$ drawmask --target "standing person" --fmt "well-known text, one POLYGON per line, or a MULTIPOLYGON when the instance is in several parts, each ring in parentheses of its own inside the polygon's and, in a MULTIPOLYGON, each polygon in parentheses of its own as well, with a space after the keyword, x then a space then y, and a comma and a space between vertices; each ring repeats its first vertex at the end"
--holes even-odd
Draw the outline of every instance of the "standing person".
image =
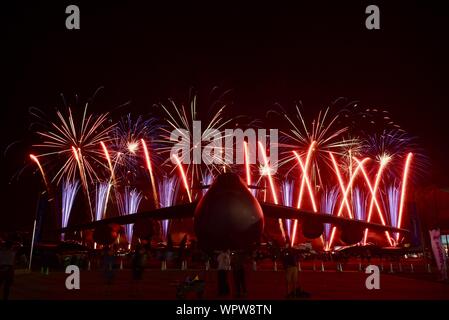
POLYGON ((136 248, 134 253, 132 257, 132 274, 133 280, 141 280, 142 278, 143 273, 144 269, 144 259, 145 251, 143 247, 139 245, 136 248))
POLYGON ((182 239, 179 246, 178 255, 178 263, 180 267, 182 270, 186 269, 186 256, 187 238, 187 234, 185 234, 182 239))
POLYGON ((217 258, 218 266, 218 292, 219 296, 225 296, 229 294, 230 290, 229 291, 228 276, 228 272, 230 269, 230 252, 231 251, 227 250, 225 251, 221 251, 218 256, 217 258))
POLYGON ((232 261, 232 267, 233 277, 235 289, 235 295, 238 299, 242 296, 246 296, 247 292, 246 288, 245 273, 245 254, 244 252, 236 251, 232 256, 231 263, 232 261))
POLYGON ((143 274, 144 268, 145 249, 141 245, 137 245, 131 261, 133 282, 134 292, 137 296, 137 294, 140 290, 139 289, 139 283, 141 282, 143 274))
POLYGON ((13 247, 12 242, 7 241, 4 246, 4 247, 0 249, 0 287, 3 286, 3 300, 8 300, 10 289, 13 283, 14 277, 14 266, 16 257, 16 253, 13 247))
POLYGON ((105 246, 104 250, 103 263, 104 270, 107 283, 108 284, 112 284, 112 283, 114 276, 114 260, 115 260, 113 248, 112 246, 105 246))
POLYGON ((284 250, 282 254, 282 258, 285 271, 287 290, 287 297, 293 297, 297 294, 298 271, 298 264, 297 255, 291 247, 288 241, 284 250))

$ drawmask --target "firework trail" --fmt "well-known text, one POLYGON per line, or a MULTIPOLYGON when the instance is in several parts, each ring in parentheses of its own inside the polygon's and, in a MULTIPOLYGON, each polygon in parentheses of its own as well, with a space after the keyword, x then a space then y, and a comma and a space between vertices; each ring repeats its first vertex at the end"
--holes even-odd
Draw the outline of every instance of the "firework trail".
POLYGON ((359 187, 355 187, 353 191, 353 204, 354 214, 356 219, 361 221, 365 221, 367 217, 366 212, 366 198, 364 193, 359 187))
POLYGON ((157 193, 156 184, 153 172, 153 165, 152 163, 150 154, 146 143, 144 139, 141 139, 141 143, 144 151, 145 159, 147 166, 149 172, 152 190, 153 198, 156 208, 158 208, 159 204, 158 196, 157 193))
MULTIPOLYGON (((358 163, 365 178, 366 183, 369 188, 371 195, 371 199, 369 207, 368 214, 367 222, 371 222, 372 213, 375 205, 380 218, 382 224, 386 225, 380 205, 378 204, 377 195, 382 176, 385 169, 391 159, 389 155, 383 155, 379 160, 379 165, 374 184, 371 183, 369 178, 362 164, 355 158, 358 163)), ((390 244, 393 245, 392 240, 388 232, 385 230, 385 234, 390 244)), ((366 244, 368 233, 368 229, 365 229, 365 231, 363 243, 366 244)))
MULTIPOLYGON (((61 219, 61 228, 67 228, 72 208, 77 192, 79 188, 79 181, 69 181, 65 180, 62 185, 62 196, 61 219)), ((64 234, 61 234, 61 240, 64 240, 64 234)))
MULTIPOLYGON (((245 170, 246 182, 248 187, 252 185, 252 178, 251 169, 250 156, 249 151, 248 144, 245 140, 244 142, 244 160, 245 170)), ((254 189, 250 189, 250 191, 255 198, 256 196, 256 190, 254 189)))
MULTIPOLYGON (((321 212, 331 215, 333 213, 339 196, 339 192, 337 186, 332 188, 326 188, 323 193, 321 197, 321 212)), ((325 250, 330 250, 331 227, 331 224, 325 222, 324 227, 324 244, 325 250)))
MULTIPOLYGON (((159 183, 160 207, 164 208, 173 206, 175 204, 178 188, 178 180, 176 176, 170 177, 164 177, 162 181, 159 183)), ((161 221, 161 225, 163 240, 167 242, 167 237, 169 229, 170 224, 170 220, 166 219, 161 221)))
MULTIPOLYGON (((356 169, 353 171, 348 183, 346 186, 342 188, 341 193, 341 198, 340 205, 337 214, 338 218, 342 215, 343 209, 346 203, 347 198, 355 180, 355 179, 360 171, 363 171, 363 165, 370 159, 365 157, 362 161, 358 161, 356 158, 357 164, 356 169)), ((332 230, 329 242, 328 248, 331 248, 332 246, 336 230, 336 229, 335 225, 332 229, 332 230)), ((332 158, 334 163, 336 164, 335 159, 332 154, 333 153, 330 153, 330 157, 332 158)))
MULTIPOLYGON (((305 166, 303 163, 299 154, 294 150, 293 153, 297 160, 300 166, 302 173, 301 183, 298 197, 297 208, 301 209, 302 205, 303 193, 305 184, 307 187, 314 212, 317 212, 317 207, 315 201, 313 189, 312 189, 309 177, 307 172, 310 164, 310 161, 315 142, 312 142, 308 149, 305 166)), ((293 231, 292 245, 294 244, 294 240, 296 236, 298 220, 294 220, 293 231)))
MULTIPOLYGON (((399 210, 399 214, 397 226, 400 228, 401 226, 403 213, 406 194, 408 175, 409 177, 409 172, 413 156, 412 152, 407 155, 405 166, 404 164, 403 178, 401 188, 401 196, 399 210)), ((396 240, 399 241, 399 233, 397 233, 396 240)))
MULTIPOLYGON (((263 145, 260 141, 258 141, 259 151, 262 155, 264 161, 261 174, 267 176, 271 190, 273 200, 275 204, 279 204, 279 203, 275 186, 272 175, 272 170, 269 163, 265 149, 263 145)), ((282 219, 278 219, 280 229, 284 240, 286 240, 286 236, 285 231, 283 227, 283 224, 282 219)))
MULTIPOLYGON (((131 188, 127 186, 124 191, 123 195, 118 197, 119 201, 118 202, 119 209, 121 215, 125 215, 137 213, 140 203, 142 199, 142 194, 135 189, 131 189, 131 188)), ((134 223, 125 225, 125 231, 128 243, 130 245, 132 244, 134 223)))
POLYGON ((112 164, 111 158, 108 150, 106 146, 102 140, 100 143, 104 153, 106 160, 107 160, 110 172, 110 180, 115 184, 113 185, 117 185, 116 182, 114 171, 114 167, 112 164))
POLYGON ((50 195, 50 185, 48 182, 47 177, 43 169, 43 168, 38 159, 39 158, 32 154, 29 155, 29 156, 31 160, 35 162, 38 167, 41 174, 46 188, 49 195, 50 195))
POLYGON ((106 213, 107 205, 111 187, 112 185, 109 183, 98 183, 96 189, 96 195, 95 200, 96 198, 95 215, 95 220, 98 221, 104 218, 106 213))
POLYGON ((192 202, 192 198, 190 189, 187 177, 184 169, 181 162, 177 156, 176 155, 172 155, 175 160, 179 169, 180 174, 184 185, 184 187, 188 196, 189 202, 192 202))
MULTIPOLYGON (((286 180, 282 182, 282 202, 284 206, 293 207, 293 195, 295 182, 290 180, 286 180)), ((292 242, 293 237, 292 232, 292 219, 286 219, 285 222, 286 226, 286 230, 289 238, 292 242)))
POLYGON ((396 227, 397 227, 398 223, 400 195, 400 187, 395 185, 391 185, 387 187, 387 197, 386 210, 389 214, 389 221, 391 226, 396 227))

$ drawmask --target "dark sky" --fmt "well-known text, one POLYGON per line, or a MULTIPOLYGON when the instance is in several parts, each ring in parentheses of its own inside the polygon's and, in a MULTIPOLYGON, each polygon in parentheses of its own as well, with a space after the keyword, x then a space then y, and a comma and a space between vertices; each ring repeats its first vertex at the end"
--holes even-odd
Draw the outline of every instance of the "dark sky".
MULTIPOLYGON (((107 111, 129 100, 131 110, 146 114, 152 104, 170 97, 186 100, 190 87, 207 96, 213 86, 233 90, 234 109, 242 113, 261 115, 277 101, 289 109, 300 99, 312 115, 335 99, 342 96, 390 111, 403 128, 419 138, 431 161, 430 171, 433 183, 445 187, 449 186, 447 163, 449 144, 449 127, 446 116, 449 106, 448 69, 448 10, 437 1, 394 1, 382 2, 338 1, 308 1, 303 5, 275 2, 246 4, 218 1, 208 4, 184 0, 182 5, 170 1, 150 1, 153 5, 127 1, 84 2, 74 1, 51 4, 40 1, 22 1, 14 5, 2 5, 2 76, 7 84, 2 86, 1 117, 1 146, 3 151, 11 142, 23 140, 30 135, 28 108, 35 105, 49 112, 61 105, 60 92, 69 98, 76 94, 86 100, 99 86, 104 86, 101 96, 93 107, 95 111, 107 111), (365 7, 370 4, 378 4, 381 12, 381 30, 370 31, 365 28, 365 7), (81 12, 81 30, 66 30, 65 25, 65 7, 70 4, 78 4, 81 12)), ((19 143, 2 156, 2 196, 4 205, 0 217, 0 230, 31 225, 40 186, 29 170, 10 184, 11 176, 27 162, 27 144, 19 143)))

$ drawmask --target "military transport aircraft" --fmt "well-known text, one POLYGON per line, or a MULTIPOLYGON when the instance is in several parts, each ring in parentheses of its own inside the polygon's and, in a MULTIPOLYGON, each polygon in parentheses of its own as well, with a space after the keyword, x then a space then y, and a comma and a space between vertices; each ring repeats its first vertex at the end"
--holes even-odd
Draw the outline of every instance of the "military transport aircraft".
POLYGON ((320 237, 324 229, 323 223, 332 224, 341 230, 341 239, 348 244, 360 242, 363 237, 363 233, 366 228, 376 232, 393 232, 408 233, 408 230, 357 220, 320 213, 279 205, 261 202, 254 197, 249 188, 237 174, 228 172, 218 175, 210 186, 205 194, 199 201, 123 216, 109 218, 81 225, 73 226, 61 230, 62 232, 87 229, 94 229, 98 227, 113 224, 123 225, 133 223, 141 219, 148 218, 159 220, 170 219, 194 218, 194 230, 200 247, 205 250, 236 249, 247 249, 252 247, 255 243, 259 242, 264 228, 264 218, 287 219, 296 219, 301 222, 303 235, 307 238, 312 239, 320 237))

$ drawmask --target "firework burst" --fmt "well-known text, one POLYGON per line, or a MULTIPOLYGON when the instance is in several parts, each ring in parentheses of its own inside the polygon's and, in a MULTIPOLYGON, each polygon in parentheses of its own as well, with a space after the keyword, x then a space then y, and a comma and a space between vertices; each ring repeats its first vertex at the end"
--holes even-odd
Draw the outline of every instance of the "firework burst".
POLYGON ((294 161, 294 165, 288 170, 292 170, 297 164, 297 160, 292 151, 298 152, 301 158, 305 158, 311 146, 313 145, 313 157, 311 161, 311 177, 315 185, 324 186, 321 168, 330 166, 331 162, 328 156, 329 152, 342 155, 349 149, 356 148, 359 143, 358 139, 348 139, 344 137, 348 131, 348 127, 340 127, 338 121, 339 115, 330 116, 330 108, 320 110, 316 118, 312 120, 311 124, 308 124, 300 110, 299 106, 296 106, 296 112, 293 117, 283 111, 282 118, 289 128, 288 130, 280 130, 283 136, 282 143, 279 144, 281 151, 279 165, 282 166, 294 161), (325 162, 326 166, 321 165, 325 162))
MULTIPOLYGON (((220 102, 213 105, 209 119, 204 119, 200 117, 197 107, 197 99, 195 95, 191 100, 189 108, 184 105, 178 106, 173 100, 169 100, 169 104, 160 104, 156 106, 163 111, 167 127, 161 128, 162 133, 159 142, 165 145, 158 149, 163 153, 170 154, 174 146, 183 144, 183 150, 189 150, 189 155, 183 155, 183 157, 193 155, 193 157, 197 156, 202 157, 202 151, 214 138, 216 134, 220 134, 222 138, 226 136, 222 133, 226 125, 230 123, 232 119, 225 120, 224 115, 227 105, 220 102), (180 142, 171 140, 172 131, 182 138, 180 142), (196 126, 197 121, 201 121, 201 130, 198 130, 196 126), (198 144, 193 143, 200 141, 198 144)), ((204 171, 208 171, 212 174, 220 173, 223 169, 224 164, 223 159, 225 152, 223 145, 218 155, 214 153, 212 163, 208 165, 203 164, 194 164, 192 160, 186 167, 186 175, 191 186, 200 182, 204 171)), ((166 162, 173 161, 173 157, 167 157, 166 162)), ((182 161, 184 158, 177 157, 182 161)))
MULTIPOLYGON (((111 132, 111 145, 109 149, 111 149, 112 157, 111 161, 114 165, 115 170, 121 179, 126 179, 125 183, 130 184, 132 179, 140 173, 142 166, 142 161, 144 152, 142 142, 142 138, 150 150, 158 150, 154 142, 159 131, 159 126, 155 118, 145 119, 141 116, 134 118, 130 114, 126 114, 116 125, 111 132)), ((156 152, 151 152, 151 160, 158 163, 161 159, 156 152)))
MULTIPOLYGON (((73 182, 78 176, 88 201, 92 220, 94 219, 92 204, 90 198, 89 185, 101 180, 99 174, 108 166, 105 166, 104 155, 100 147, 100 142, 109 140, 109 134, 114 125, 109 124, 108 118, 108 114, 95 115, 87 113, 88 104, 86 104, 80 121, 78 122, 74 116, 70 107, 66 116, 60 111, 56 112, 58 120, 54 122, 43 121, 45 130, 38 130, 37 134, 42 142, 33 145, 35 149, 40 151, 36 158, 45 159, 48 166, 52 166, 59 163, 51 172, 56 172, 51 181, 59 184, 63 178, 73 182)), ((35 112, 34 115, 38 116, 40 120, 45 120, 35 112)))

